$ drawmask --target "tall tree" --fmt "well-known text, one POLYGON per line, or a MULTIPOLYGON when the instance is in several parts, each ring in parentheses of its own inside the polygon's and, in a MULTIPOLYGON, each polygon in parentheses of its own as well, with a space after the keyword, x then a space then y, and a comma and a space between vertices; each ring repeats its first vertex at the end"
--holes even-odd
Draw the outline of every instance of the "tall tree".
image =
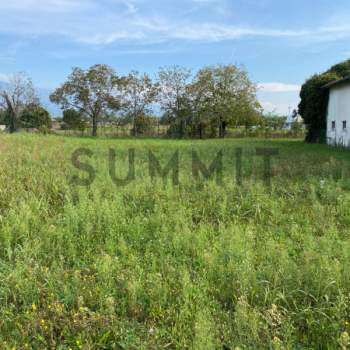
POLYGON ((159 72, 158 76, 160 88, 159 101, 162 109, 172 120, 172 121, 177 123, 179 128, 179 133, 182 138, 185 134, 188 104, 188 98, 187 91, 191 74, 191 70, 177 66, 162 68, 159 72))
POLYGON ((20 124, 20 118, 23 111, 26 105, 33 103, 38 103, 38 99, 36 96, 32 81, 25 73, 21 72, 12 75, 9 79, 9 81, 5 84, 3 88, 0 88, 0 106, 4 108, 6 112, 8 122, 9 130, 11 133, 15 132, 18 128, 20 124))
POLYGON ((115 71, 110 67, 106 65, 95 65, 86 70, 79 68, 74 68, 67 81, 50 96, 50 100, 54 103, 60 105, 62 109, 74 109, 86 115, 91 119, 92 125, 92 135, 97 136, 98 123, 102 115, 111 111, 115 111, 120 109, 120 97, 118 91, 120 80, 117 76, 115 71))
POLYGON ((198 72, 194 83, 201 88, 203 92, 201 100, 202 110, 210 113, 212 118, 214 118, 217 125, 219 137, 225 137, 227 125, 237 126, 240 124, 244 124, 244 120, 252 114, 256 114, 260 107, 256 97, 256 86, 250 80, 246 71, 242 68, 232 65, 207 67, 202 69, 198 72))
POLYGON ((300 96, 301 100, 299 106, 299 114, 302 116, 307 127, 306 142, 316 143, 314 142, 324 143, 326 140, 327 111, 329 98, 329 90, 324 88, 325 85, 333 81, 347 77, 350 75, 350 59, 333 66, 327 71, 323 73, 314 75, 304 83, 301 89, 300 96))
POLYGON ((159 85, 153 83, 151 78, 146 74, 141 74, 136 71, 132 71, 127 77, 123 78, 121 86, 122 96, 122 109, 126 112, 127 116, 131 118, 133 126, 133 132, 136 136, 138 132, 138 125, 142 124, 140 119, 143 120, 146 115, 151 112, 151 106, 156 100, 159 90, 159 85))

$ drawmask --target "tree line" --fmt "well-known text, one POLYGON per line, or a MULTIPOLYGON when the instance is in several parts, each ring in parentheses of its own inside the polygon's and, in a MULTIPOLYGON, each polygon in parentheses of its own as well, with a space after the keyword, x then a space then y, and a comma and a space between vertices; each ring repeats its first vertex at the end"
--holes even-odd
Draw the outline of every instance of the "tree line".
MULTIPOLYGON (((262 109, 256 97, 257 87, 249 78, 247 71, 242 67, 234 65, 220 65, 205 67, 194 74, 189 69, 177 66, 161 68, 154 80, 147 73, 131 72, 125 76, 118 75, 112 67, 102 64, 98 64, 86 69, 74 68, 64 83, 50 95, 51 102, 57 104, 63 110, 63 120, 68 127, 79 129, 91 128, 92 135, 96 137, 100 123, 105 120, 128 123, 132 126, 131 133, 136 136, 141 134, 153 123, 155 114, 160 115, 160 123, 169 125, 168 136, 187 137, 225 137, 228 127, 259 125, 262 121, 262 109)), ((24 75, 17 75, 11 83, 0 91, 0 100, 10 131, 14 131, 21 125, 33 125, 33 115, 41 115, 36 124, 45 123, 48 115, 36 96, 31 80, 24 75)))

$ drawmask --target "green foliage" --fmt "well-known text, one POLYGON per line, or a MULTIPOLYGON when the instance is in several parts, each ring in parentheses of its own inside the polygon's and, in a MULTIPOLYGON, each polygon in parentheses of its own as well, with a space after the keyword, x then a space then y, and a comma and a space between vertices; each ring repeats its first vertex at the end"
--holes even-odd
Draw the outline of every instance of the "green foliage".
POLYGON ((0 109, 0 123, 1 125, 5 125, 7 124, 6 119, 7 119, 6 110, 2 109, 0 109))
POLYGON ((151 113, 151 104, 155 102, 159 91, 158 88, 158 84, 154 84, 151 78, 146 74, 141 75, 139 72, 133 71, 128 76, 123 78, 121 83, 122 103, 122 108, 126 114, 131 120, 133 125, 132 130, 132 135, 142 134, 150 129, 151 125, 151 119, 147 117, 147 113, 151 113))
POLYGON ((263 117, 263 121, 262 123, 265 127, 270 128, 274 130, 281 130, 285 124, 287 120, 287 117, 285 116, 280 116, 272 114, 268 114, 263 117))
POLYGON ((16 131, 20 126, 22 113, 26 106, 35 105, 40 105, 39 100, 36 95, 34 87, 31 79, 23 72, 19 72, 14 74, 10 76, 9 81, 4 88, 0 89, 0 104, 6 111, 6 123, 10 132, 12 133, 16 131))
POLYGON ((6 109, 0 109, 0 124, 3 125, 9 126, 10 122, 10 118, 6 109))
POLYGON ((306 82, 302 87, 300 95, 301 99, 299 106, 299 112, 308 128, 308 132, 306 138, 306 142, 317 142, 324 143, 326 138, 327 112, 329 97, 329 90, 323 87, 330 82, 331 82, 340 78, 333 72, 328 72, 323 74, 315 75, 306 82))
POLYGON ((350 165, 347 152, 322 145, 306 145, 301 141, 237 140, 178 141, 131 139, 112 140, 86 139, 22 134, 10 135, 0 135, 0 278, 1 318, 0 349, 302 349, 346 349, 349 343, 350 325, 350 185, 349 181, 350 165), (150 148, 164 167, 177 149, 181 153, 180 187, 165 186, 161 180, 151 180, 148 174, 148 152, 150 148), (193 148, 208 167, 220 149, 224 150, 224 187, 217 186, 215 180, 194 183, 192 179, 191 153, 193 148), (71 165, 72 151, 82 147, 91 149, 93 157, 81 158, 97 170, 96 181, 86 189, 71 185, 72 175, 86 176, 71 165), (135 148, 136 180, 126 187, 115 187, 108 174, 108 148, 116 148, 118 176, 128 174, 128 148, 135 148), (281 154, 272 160, 272 189, 267 189, 263 183, 264 159, 255 156, 256 147, 278 148, 281 154), (243 148, 242 168, 243 184, 237 187, 234 179, 236 161, 232 152, 237 148, 243 148))
POLYGON ((147 115, 139 114, 134 121, 134 124, 132 129, 131 130, 131 134, 135 136, 139 135, 143 135, 148 133, 152 131, 154 128, 156 124, 156 120, 152 117, 147 115))
POLYGON ((73 109, 68 109, 63 111, 63 117, 62 121, 64 122, 65 126, 66 129, 83 131, 86 127, 86 123, 81 112, 77 111, 73 109))
POLYGON ((333 81, 350 76, 350 59, 334 66, 324 73, 314 75, 303 84, 300 95, 301 99, 299 106, 299 112, 308 128, 308 132, 306 138, 306 142, 317 142, 324 143, 326 139, 327 112, 329 97, 329 90, 323 87, 327 84, 333 81))
POLYGON ((45 128, 50 129, 51 125, 51 118, 49 112, 44 108, 38 104, 34 103, 31 103, 25 107, 21 115, 20 119, 20 123, 22 127, 27 128, 37 128, 35 129, 45 128))
POLYGON ((161 102, 164 113, 162 121, 171 124, 167 134, 172 136, 185 137, 225 137, 227 128, 242 125, 248 126, 259 122, 261 112, 256 97, 256 87, 249 79, 247 72, 243 68, 233 65, 219 65, 200 69, 194 78, 190 82, 190 72, 179 67, 160 71, 161 102))
POLYGON ((233 65, 219 65, 212 67, 207 67, 200 70, 197 75, 190 90, 194 96, 195 106, 194 111, 197 124, 204 119, 209 118, 209 123, 204 123, 204 125, 208 124, 212 126, 216 125, 218 129, 218 137, 225 137, 227 127, 236 127, 240 125, 248 125, 255 121, 259 117, 260 107, 256 97, 256 87, 250 80, 247 72, 243 68, 233 65))
POLYGON ((292 134, 297 135, 299 135, 303 133, 304 132, 304 128, 303 124, 299 123, 298 121, 294 121, 291 126, 291 130, 292 134))
POLYGON ((92 136, 97 136, 98 123, 103 115, 111 111, 115 111, 120 109, 120 100, 114 93, 120 82, 120 80, 113 69, 106 65, 97 64, 86 70, 79 68, 74 68, 71 74, 65 83, 50 95, 50 101, 61 106, 63 110, 72 108, 86 115, 90 118, 92 125, 92 136))

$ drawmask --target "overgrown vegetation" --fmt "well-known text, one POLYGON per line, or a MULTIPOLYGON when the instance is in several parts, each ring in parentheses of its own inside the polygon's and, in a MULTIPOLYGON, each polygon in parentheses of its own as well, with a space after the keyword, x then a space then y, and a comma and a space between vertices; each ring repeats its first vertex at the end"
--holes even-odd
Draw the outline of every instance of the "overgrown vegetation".
POLYGON ((12 133, 21 128, 50 129, 51 125, 51 118, 49 112, 42 106, 34 88, 32 81, 25 73, 16 73, 10 77, 8 82, 0 90, 0 123, 5 124, 10 132, 12 133))
POLYGON ((350 322, 350 211, 349 157, 346 151, 328 148, 323 145, 306 145, 299 141, 210 140, 206 141, 120 140, 68 138, 55 136, 17 135, 0 135, 0 349, 290 349, 345 349, 349 346, 350 322), (177 149, 180 156, 180 187, 164 186, 160 179, 151 181, 148 174, 148 149, 152 151, 164 167, 177 149), (224 150, 224 187, 217 186, 215 179, 194 183, 191 174, 191 156, 193 148, 208 167, 219 151, 224 150), (71 183, 72 175, 86 175, 72 166, 70 159, 73 151, 82 147, 91 149, 93 155, 84 159, 97 170, 95 182, 87 188, 76 188, 71 183), (124 177, 128 171, 128 148, 135 148, 136 180, 126 187, 116 188, 109 176, 108 161, 108 148, 115 148, 117 156, 117 176, 124 177), (256 147, 279 148, 279 155, 272 160, 272 188, 268 189, 263 181, 264 158, 256 156, 256 147), (242 186, 236 183, 237 148, 242 148, 242 186))
POLYGON ((316 74, 306 81, 302 87, 300 95, 301 99, 299 106, 299 113, 303 118, 308 127, 308 132, 306 138, 306 142, 312 142, 325 143, 326 139, 327 117, 327 111, 329 96, 329 90, 324 86, 333 81, 350 76, 350 60, 347 60, 332 67, 327 71, 320 74, 316 74))

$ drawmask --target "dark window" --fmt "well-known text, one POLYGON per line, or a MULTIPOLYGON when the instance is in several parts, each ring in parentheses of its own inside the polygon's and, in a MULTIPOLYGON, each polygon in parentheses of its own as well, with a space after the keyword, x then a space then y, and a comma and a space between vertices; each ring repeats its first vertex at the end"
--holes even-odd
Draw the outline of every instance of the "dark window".
POLYGON ((335 121, 332 121, 332 129, 335 130, 336 126, 336 125, 335 121))
POLYGON ((343 121, 343 129, 344 131, 347 127, 347 121, 343 121))

